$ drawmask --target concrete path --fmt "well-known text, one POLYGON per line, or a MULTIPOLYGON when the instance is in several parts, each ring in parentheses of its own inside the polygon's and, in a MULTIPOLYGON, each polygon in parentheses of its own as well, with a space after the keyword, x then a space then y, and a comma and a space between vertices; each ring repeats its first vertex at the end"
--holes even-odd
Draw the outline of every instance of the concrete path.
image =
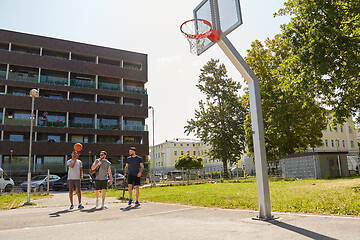
POLYGON ((87 239, 157 239, 240 239, 289 239, 293 240, 302 239, 323 239, 327 240, 340 239, 360 239, 360 217, 352 217, 277 213, 273 213, 278 219, 267 222, 252 220, 258 212, 241 210, 229 210, 156 203, 143 203, 137 208, 133 206, 129 208, 126 203, 122 203, 114 197, 107 200, 108 209, 103 210, 95 208, 93 199, 84 199, 85 210, 69 210, 67 193, 55 193, 54 199, 42 200, 41 207, 21 208, 17 209, 0 211, 0 239, 87 239))

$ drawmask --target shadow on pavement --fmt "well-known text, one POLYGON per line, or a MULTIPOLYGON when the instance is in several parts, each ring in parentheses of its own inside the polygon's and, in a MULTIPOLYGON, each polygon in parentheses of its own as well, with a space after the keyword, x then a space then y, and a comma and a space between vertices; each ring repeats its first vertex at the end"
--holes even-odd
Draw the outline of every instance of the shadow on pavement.
POLYGON ((104 209, 100 208, 92 207, 94 208, 86 209, 82 209, 81 212, 92 213, 97 211, 101 211, 104 209))
POLYGON ((128 211, 138 209, 141 207, 139 206, 128 206, 124 208, 120 208, 120 210, 124 211, 128 211))
POLYGON ((282 222, 280 222, 276 220, 270 220, 268 222, 274 225, 282 228, 302 235, 312 239, 319 240, 337 240, 337 239, 326 236, 315 232, 298 227, 282 222))
POLYGON ((67 209, 65 210, 60 211, 53 213, 48 214, 51 216, 49 217, 60 217, 62 213, 63 214, 71 212, 73 212, 67 209))

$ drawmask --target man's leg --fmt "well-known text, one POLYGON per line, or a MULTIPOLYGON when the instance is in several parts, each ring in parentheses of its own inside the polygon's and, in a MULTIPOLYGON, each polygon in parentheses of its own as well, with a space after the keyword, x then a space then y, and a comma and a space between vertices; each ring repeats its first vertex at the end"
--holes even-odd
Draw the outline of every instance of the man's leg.
POLYGON ((139 198, 139 185, 135 185, 136 193, 136 202, 138 202, 139 198))
POLYGON ((78 203, 81 204, 81 188, 79 187, 77 187, 76 190, 78 198, 78 203))
POLYGON ((73 193, 74 189, 69 187, 69 197, 71 204, 72 206, 73 204, 73 193))
POLYGON ((102 203, 104 204, 106 196, 106 189, 102 189, 102 203))
POLYGON ((129 198, 132 199, 132 184, 128 184, 128 188, 129 198))

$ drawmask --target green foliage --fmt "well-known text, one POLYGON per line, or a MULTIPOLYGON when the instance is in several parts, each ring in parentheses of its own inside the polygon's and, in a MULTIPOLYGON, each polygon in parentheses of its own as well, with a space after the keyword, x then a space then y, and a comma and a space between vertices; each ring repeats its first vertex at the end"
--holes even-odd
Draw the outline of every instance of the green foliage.
POLYGON ((201 92, 205 94, 206 99, 199 102, 199 110, 195 110, 195 118, 187 121, 188 125, 185 128, 185 133, 189 134, 194 131, 196 137, 201 139, 210 146, 210 150, 208 154, 209 158, 213 160, 219 159, 223 161, 223 166, 225 174, 227 173, 227 162, 235 162, 244 150, 244 142, 245 138, 244 125, 246 110, 242 105, 239 95, 239 91, 241 88, 240 83, 234 81, 227 76, 227 71, 224 64, 219 64, 219 60, 211 59, 201 70, 201 74, 199 78, 199 83, 197 86, 201 92))
MULTIPOLYGON (((253 41, 251 49, 247 51, 246 61, 253 69, 260 81, 260 85, 265 135, 267 158, 268 162, 276 162, 281 155, 286 155, 305 150, 308 146, 315 147, 322 145, 322 130, 326 128, 325 110, 314 100, 313 95, 306 92, 301 92, 283 84, 292 77, 286 72, 284 72, 284 61, 288 60, 291 56, 291 51, 279 34, 273 39, 267 39, 264 46, 260 41, 253 41)), ((246 141, 249 150, 253 154, 253 137, 251 123, 251 117, 248 113, 245 123, 246 141)), ((248 95, 243 96, 243 103, 249 107, 248 95)))
POLYGON ((179 157, 178 161, 174 165, 176 169, 192 170, 193 169, 201 169, 205 166, 202 164, 203 160, 201 157, 192 156, 188 155, 183 156, 179 157))
MULTIPOLYGON (((288 76, 292 75, 292 78, 287 79, 287 85, 302 92, 307 92, 312 93, 314 97, 318 97, 324 105, 331 107, 334 111, 335 123, 341 123, 352 114, 354 115, 359 109, 360 101, 360 76, 359 72, 360 54, 360 5, 359 0, 289 0, 284 3, 284 8, 280 9, 276 15, 291 15, 292 19, 289 23, 282 26, 283 37, 292 54, 284 65, 284 70, 288 76)), ((360 115, 357 120, 360 121, 360 115)))

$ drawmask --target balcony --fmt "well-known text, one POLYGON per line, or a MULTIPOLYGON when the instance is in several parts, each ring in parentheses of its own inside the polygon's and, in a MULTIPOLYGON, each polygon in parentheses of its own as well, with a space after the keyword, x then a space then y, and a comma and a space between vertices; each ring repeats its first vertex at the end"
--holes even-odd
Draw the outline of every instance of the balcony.
POLYGON ((99 89, 108 90, 119 91, 121 90, 119 85, 114 83, 99 82, 99 89))
POLYGON ((5 123, 3 124, 7 125, 24 126, 30 126, 30 119, 17 119, 9 118, 5 118, 5 123))
POLYGON ((95 123, 93 122, 83 122, 73 121, 69 121, 69 127, 74 128, 90 129, 94 129, 95 127, 95 123))
POLYGON ((140 87, 128 86, 123 86, 123 91, 125 92, 134 93, 143 94, 147 94, 147 90, 140 87))
POLYGON ((121 124, 117 123, 118 124, 113 124, 107 123, 109 124, 98 123, 98 129, 111 130, 121 130, 121 124))
POLYGON ((96 87, 96 83, 93 81, 82 80, 76 79, 71 79, 70 82, 70 86, 80 87, 85 88, 91 88, 95 89, 96 87))
POLYGON ((39 120, 38 125, 38 126, 43 127, 62 127, 60 128, 66 127, 66 125, 65 121, 60 120, 52 121, 47 121, 39 120))
POLYGON ((0 77, 1 79, 5 79, 6 77, 6 71, 1 71, 0 69, 0 77))
POLYGON ((38 81, 38 76, 36 75, 24 73, 9 72, 8 79, 10 80, 17 81, 28 82, 32 82, 37 83, 38 81))
POLYGON ((123 125, 123 130, 128 131, 146 131, 148 130, 147 125, 123 125))
POLYGON ((56 85, 67 86, 68 84, 68 79, 66 78, 57 77, 49 76, 41 76, 40 78, 40 82, 43 83, 56 85))

